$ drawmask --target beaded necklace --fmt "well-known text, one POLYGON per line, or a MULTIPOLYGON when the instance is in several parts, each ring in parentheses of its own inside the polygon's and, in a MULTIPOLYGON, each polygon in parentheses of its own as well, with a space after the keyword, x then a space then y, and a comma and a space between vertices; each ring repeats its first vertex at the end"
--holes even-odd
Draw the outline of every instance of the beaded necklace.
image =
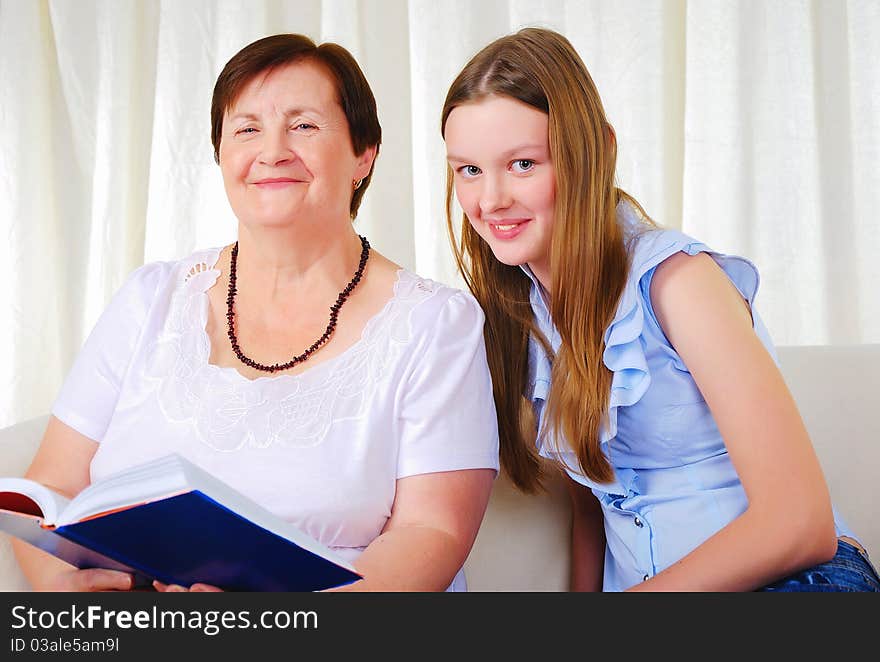
POLYGON ((339 294, 334 305, 330 307, 330 315, 328 324, 322 335, 308 348, 301 354, 282 364, 265 365, 257 362, 245 355, 239 345, 235 332, 235 323, 234 300, 237 292, 236 283, 236 271, 238 248, 238 241, 234 245, 231 253, 229 282, 227 300, 227 327, 232 349, 239 360, 244 364, 257 370, 270 373, 285 370, 305 361, 329 340, 335 329, 339 311, 361 279, 370 254, 370 245, 365 237, 360 236, 362 248, 358 267, 352 279, 339 294))

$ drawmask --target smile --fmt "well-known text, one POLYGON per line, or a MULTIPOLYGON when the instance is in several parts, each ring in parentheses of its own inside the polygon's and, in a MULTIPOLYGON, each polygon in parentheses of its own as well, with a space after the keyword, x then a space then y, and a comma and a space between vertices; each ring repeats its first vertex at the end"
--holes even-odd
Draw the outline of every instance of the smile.
POLYGON ((517 219, 512 222, 497 223, 495 222, 488 222, 489 227, 493 235, 499 239, 512 239, 519 235, 522 230, 527 226, 531 219, 517 219))
POLYGON ((259 180, 252 183, 255 185, 262 186, 266 185, 283 184, 288 184, 300 182, 301 180, 290 178, 266 178, 268 179, 259 180))

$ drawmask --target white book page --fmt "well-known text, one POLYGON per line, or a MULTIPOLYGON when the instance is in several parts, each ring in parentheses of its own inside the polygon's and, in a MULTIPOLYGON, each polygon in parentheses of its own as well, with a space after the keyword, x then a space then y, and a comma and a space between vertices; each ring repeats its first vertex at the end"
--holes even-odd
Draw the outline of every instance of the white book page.
POLYGON ((58 526, 69 524, 109 511, 159 499, 187 490, 186 479, 181 466, 182 459, 174 455, 170 455, 151 462, 118 472, 86 488, 75 497, 58 517, 58 526))
POLYGON ((59 515, 69 504, 69 500, 48 487, 34 481, 22 478, 2 478, 0 482, 0 492, 8 492, 21 494, 33 500, 42 510, 44 523, 51 525, 55 523, 59 515))

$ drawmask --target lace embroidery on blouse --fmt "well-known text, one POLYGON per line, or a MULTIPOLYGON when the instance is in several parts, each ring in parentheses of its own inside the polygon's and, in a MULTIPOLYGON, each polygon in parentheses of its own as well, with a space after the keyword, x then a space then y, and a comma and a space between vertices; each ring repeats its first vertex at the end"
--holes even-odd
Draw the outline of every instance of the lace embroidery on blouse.
POLYGON ((230 452, 245 448, 264 448, 274 445, 286 447, 311 447, 323 442, 333 422, 362 417, 368 409, 372 394, 411 339, 411 314, 415 307, 438 291, 437 283, 403 270, 399 271, 393 295, 381 311, 368 321, 359 340, 341 354, 296 375, 280 375, 249 380, 230 367, 221 367, 209 363, 210 343, 206 330, 208 299, 206 292, 221 274, 217 268, 206 268, 206 264, 216 265, 220 251, 216 250, 195 254, 181 266, 165 323, 157 338, 147 349, 145 377, 155 382, 159 406, 168 420, 191 424, 200 442, 217 451, 230 452))

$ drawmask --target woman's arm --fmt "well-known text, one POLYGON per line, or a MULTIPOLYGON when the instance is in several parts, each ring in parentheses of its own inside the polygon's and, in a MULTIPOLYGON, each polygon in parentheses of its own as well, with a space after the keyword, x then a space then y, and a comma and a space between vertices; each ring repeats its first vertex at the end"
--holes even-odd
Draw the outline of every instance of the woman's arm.
POLYGON ((470 469, 417 475, 398 479, 391 515, 381 534, 373 540, 354 564, 365 579, 338 590, 365 591, 442 591, 448 588, 471 549, 488 503, 495 473, 492 469, 470 469))
POLYGON ((681 252, 663 262, 656 270, 651 287, 652 306, 662 329, 692 375, 714 417, 749 501, 745 512, 674 565, 637 586, 633 590, 688 590, 730 591, 753 590, 800 569, 831 559, 836 549, 835 529, 829 493, 818 461, 798 411, 779 370, 754 331, 748 307, 724 273, 708 255, 687 256, 681 252))
MULTIPOLYGON (((56 418, 51 416, 40 446, 25 476, 42 484, 69 498, 75 496, 90 483, 89 468, 91 460, 97 449, 97 443, 74 430, 56 418)), ((75 591, 126 590, 132 588, 132 577, 127 573, 109 570, 79 570, 49 554, 17 539, 13 539, 12 544, 16 558, 30 584, 35 590, 68 590, 75 591)))
POLYGON ((605 545, 604 516, 600 505, 590 489, 567 477, 567 484, 572 506, 571 574, 570 585, 571 591, 583 592, 590 591, 601 591, 603 587, 605 545))

